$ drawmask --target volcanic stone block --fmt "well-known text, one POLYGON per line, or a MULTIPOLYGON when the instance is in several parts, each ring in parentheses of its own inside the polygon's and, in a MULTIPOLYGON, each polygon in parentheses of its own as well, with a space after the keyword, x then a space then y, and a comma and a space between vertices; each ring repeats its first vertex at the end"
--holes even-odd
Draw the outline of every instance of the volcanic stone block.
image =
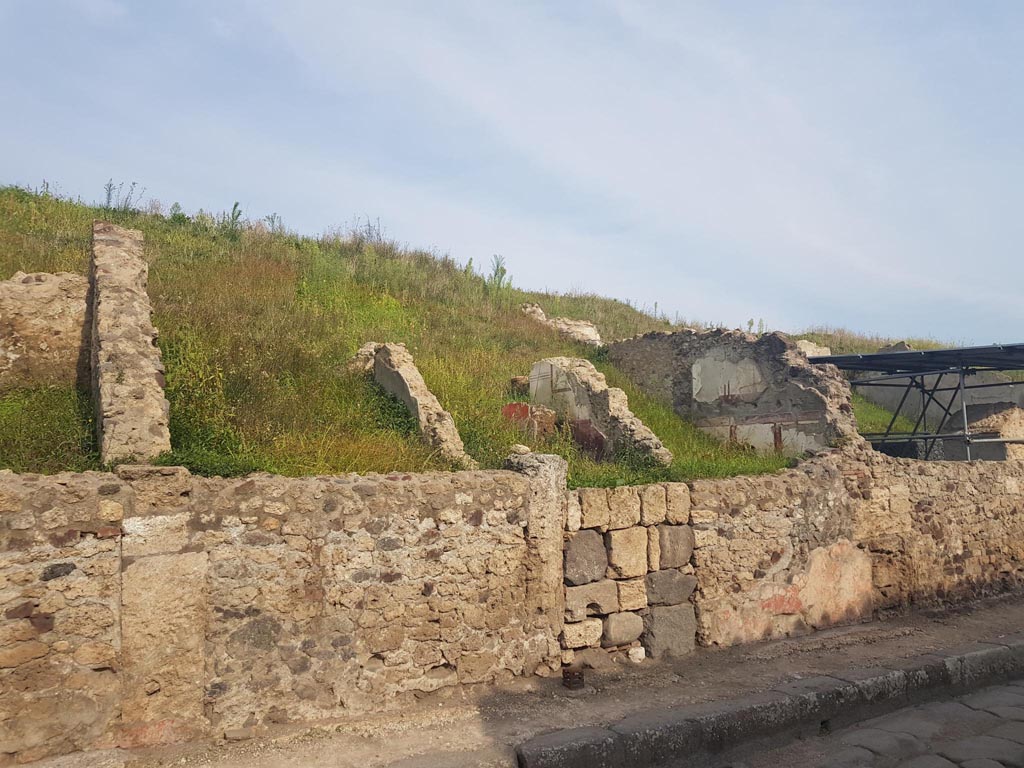
POLYGON ((628 644, 639 638, 644 630, 644 621, 638 614, 629 612, 610 614, 604 620, 604 629, 602 639, 602 646, 616 646, 628 644))
POLYGON ((694 543, 694 537, 692 529, 688 526, 676 525, 658 525, 660 549, 660 568, 677 568, 688 564, 693 551, 694 543))
POLYGON ((685 575, 674 569, 672 570, 662 570, 650 573, 646 577, 647 600, 650 605, 678 605, 688 601, 697 584, 697 578, 691 575, 685 575))
POLYGON ((643 576, 647 573, 647 546, 648 540, 647 529, 640 526, 610 531, 606 535, 609 567, 615 578, 629 578, 643 576))
POLYGON ((565 647, 573 649, 595 646, 599 645, 603 632, 603 623, 601 619, 594 618, 575 623, 566 623, 563 628, 563 640, 565 647))
POLYGON ((608 556, 602 535, 596 531, 590 530, 582 530, 575 534, 566 544, 565 555, 565 582, 570 585, 577 586, 600 580, 605 577, 608 566, 608 556))
POLYGON ((566 588, 566 621, 574 622, 581 621, 593 615, 605 615, 617 612, 619 608, 618 589, 615 581, 606 579, 580 586, 571 586, 566 588))
POLYGON ((641 510, 641 523, 647 526, 660 524, 665 521, 667 513, 667 504, 665 487, 661 485, 647 485, 640 490, 641 510))
POLYGON ((665 657, 680 656, 688 654, 694 650, 697 625, 693 606, 687 603, 675 606, 654 606, 645 619, 645 630, 642 640, 649 656, 655 659, 665 657))
POLYGON ((635 488, 624 486, 611 489, 607 493, 609 512, 609 529, 621 529, 639 525, 641 516, 641 505, 640 498, 635 488))

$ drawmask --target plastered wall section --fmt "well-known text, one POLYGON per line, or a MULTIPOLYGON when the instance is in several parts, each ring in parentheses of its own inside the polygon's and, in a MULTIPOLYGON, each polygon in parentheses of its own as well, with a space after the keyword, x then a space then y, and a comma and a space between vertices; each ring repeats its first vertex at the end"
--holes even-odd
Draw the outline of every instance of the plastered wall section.
POLYGON ((0 475, 0 764, 89 748, 159 744, 281 722, 310 721, 392 708, 442 688, 495 681, 557 668, 563 603, 561 550, 565 465, 561 458, 522 457, 520 471, 293 479, 264 475, 232 480, 196 478, 180 468, 124 467, 116 474, 0 475))

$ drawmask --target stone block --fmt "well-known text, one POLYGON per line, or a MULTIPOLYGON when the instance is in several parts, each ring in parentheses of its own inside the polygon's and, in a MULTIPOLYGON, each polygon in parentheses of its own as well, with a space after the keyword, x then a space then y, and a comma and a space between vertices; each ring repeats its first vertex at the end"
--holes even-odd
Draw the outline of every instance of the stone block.
POLYGON ((641 523, 646 526, 656 525, 665 521, 667 513, 667 503, 665 486, 659 485, 650 485, 640 488, 641 512, 641 523))
POLYGON ((684 483, 669 483, 665 485, 666 491, 666 521, 671 524, 688 524, 691 506, 690 488, 684 483))
POLYGON ((594 530, 581 530, 572 536, 566 544, 565 553, 564 578, 568 585, 577 586, 600 580, 605 577, 608 565, 608 556, 602 535, 594 530))
POLYGON ((602 619, 594 618, 574 623, 566 623, 563 628, 563 645, 567 648, 572 649, 599 646, 604 629, 602 619))
POLYGON ((644 629, 644 621, 638 614, 630 612, 623 612, 609 615, 604 620, 604 628, 602 639, 602 646, 619 646, 629 644, 640 637, 644 629))
POLYGON ((574 532, 579 531, 582 525, 582 511, 579 496, 576 491, 567 492, 566 501, 565 531, 570 532, 574 532))
POLYGON ((660 570, 661 566, 660 533, 657 526, 652 526, 647 528, 648 536, 648 571, 654 571, 660 570))
POLYGON ((686 655, 694 650, 697 625, 693 606, 688 603, 675 606, 657 606, 652 608, 645 620, 645 630, 642 638, 643 644, 649 656, 654 659, 686 655))
POLYGON ((607 489, 601 488, 584 488, 579 490, 582 520, 581 528, 607 530, 609 523, 610 513, 607 489))
POLYGON ((573 622, 583 621, 590 616, 611 614, 619 610, 618 588, 616 582, 606 579, 579 586, 571 586, 566 588, 566 621, 573 622))
POLYGON ((626 486, 609 489, 607 494, 609 510, 609 529, 621 529, 639 525, 641 516, 641 503, 636 488, 626 486))
POLYGON ((694 537, 692 529, 688 526, 680 525, 658 525, 660 550, 660 568, 677 568, 689 564, 694 546, 694 537))
POLYGON ((617 585, 618 591, 619 609, 624 611, 641 610, 648 606, 645 579, 639 578, 635 579, 618 581, 614 582, 617 585))
POLYGON ((606 535, 609 568, 614 578, 630 578, 644 576, 647 572, 647 548, 648 538, 647 529, 640 526, 635 527, 609 531, 606 535))
POLYGON ((671 569, 649 573, 646 578, 646 584, 647 600, 650 605, 679 605, 688 601, 697 584, 696 576, 682 574, 677 570, 671 569))

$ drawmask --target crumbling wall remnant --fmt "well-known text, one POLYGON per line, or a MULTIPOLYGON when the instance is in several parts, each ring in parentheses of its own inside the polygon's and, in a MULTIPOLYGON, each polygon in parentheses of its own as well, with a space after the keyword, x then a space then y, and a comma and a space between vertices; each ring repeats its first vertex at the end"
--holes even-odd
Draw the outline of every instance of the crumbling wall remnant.
POLYGON ((147 291, 148 266, 143 257, 143 236, 141 232, 98 221, 93 226, 91 275, 92 285, 92 376, 98 441, 103 462, 148 460, 170 450, 169 405, 164 393, 164 369, 151 316, 152 310, 147 291))
POLYGON ((533 365, 530 375, 530 393, 531 401, 551 408, 572 425, 579 442, 594 441, 599 455, 606 442, 613 450, 632 449, 666 466, 672 463, 673 456, 652 431, 630 411, 626 394, 622 389, 608 387, 605 378, 589 361, 575 358, 556 357, 542 360, 533 365))
POLYGON ((357 372, 371 372, 379 385, 402 402, 417 421, 422 439, 441 454, 444 459, 463 469, 475 469, 478 465, 466 452, 460 435, 451 414, 443 408, 437 398, 428 388, 411 355, 404 344, 368 342, 361 347, 349 363, 349 370, 357 372))
POLYGON ((87 300, 88 282, 85 277, 69 273, 47 274, 18 272, 9 279, 0 282, 0 391, 17 387, 29 387, 53 385, 88 386, 87 300))
POLYGON ((848 383, 833 366, 813 366, 787 337, 773 332, 759 337, 737 331, 704 331, 685 330, 672 333, 652 333, 609 345, 609 359, 647 392, 671 404, 678 413, 717 438, 749 445, 760 451, 797 455, 821 450, 857 438, 848 383))
POLYGON ((521 305, 521 311, 538 322, 551 328, 567 339, 590 346, 602 346, 602 339, 596 326, 592 322, 561 317, 549 318, 539 304, 528 302, 521 305))

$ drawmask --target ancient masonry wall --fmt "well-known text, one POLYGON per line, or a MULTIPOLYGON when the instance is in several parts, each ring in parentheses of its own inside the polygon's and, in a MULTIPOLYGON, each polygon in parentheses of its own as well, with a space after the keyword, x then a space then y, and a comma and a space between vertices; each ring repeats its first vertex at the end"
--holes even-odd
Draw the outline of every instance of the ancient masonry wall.
MULTIPOLYGON (((626 609, 637 613, 645 625, 639 639, 653 655, 685 653, 687 640, 673 635, 671 647, 659 646, 657 605, 692 603, 700 645, 730 645, 788 636, 919 606, 962 602, 1020 586, 1024 571, 1024 462, 922 462, 884 457, 861 443, 825 454, 780 474, 664 485, 667 502, 664 522, 658 522, 662 493, 655 488, 598 490, 582 489, 569 494, 566 541, 566 623, 562 644, 569 649, 612 644, 608 621, 626 609), (678 587, 670 600, 651 594, 654 580, 678 587), (674 557, 665 558, 667 541, 684 541, 674 557), (687 531, 692 530, 692 556, 683 563, 687 542, 687 531), (644 533, 648 543, 646 564, 643 560, 644 533), (647 589, 647 606, 640 596, 641 586, 647 589), (616 586, 619 603, 606 583, 616 586), (598 576, 606 558, 605 577, 598 576)), ((684 606, 671 623, 682 630, 684 606)))
POLYGON ((0 281, 0 391, 21 386, 37 386, 56 385, 87 386, 89 378, 87 303, 88 280, 84 277, 68 273, 51 274, 41 273, 26 274, 19 272, 7 280, 0 281))
POLYGON ((560 457, 516 456, 517 471, 293 479, 266 475, 231 480, 198 478, 179 468, 123 467, 115 474, 93 473, 47 476, 0 474, 0 763, 110 745, 136 746, 231 732, 246 733, 263 724, 329 718, 386 708, 448 686, 499 681, 512 676, 557 669, 563 608, 561 542, 566 464, 560 457))
POLYGON ((164 368, 156 342, 157 334, 151 320, 152 311, 147 291, 148 266, 142 256, 143 233, 96 221, 93 226, 92 285, 92 379, 98 439, 102 461, 106 463, 122 460, 148 460, 170 450, 169 407, 164 394, 164 368))
POLYGON ((792 341, 778 333, 755 336, 737 331, 718 330, 703 332, 687 330, 671 333, 651 333, 608 346, 609 359, 647 392, 671 404, 676 412, 719 439, 743 443, 762 451, 775 451, 794 456, 839 445, 856 436, 848 383, 834 366, 813 366, 792 341))

